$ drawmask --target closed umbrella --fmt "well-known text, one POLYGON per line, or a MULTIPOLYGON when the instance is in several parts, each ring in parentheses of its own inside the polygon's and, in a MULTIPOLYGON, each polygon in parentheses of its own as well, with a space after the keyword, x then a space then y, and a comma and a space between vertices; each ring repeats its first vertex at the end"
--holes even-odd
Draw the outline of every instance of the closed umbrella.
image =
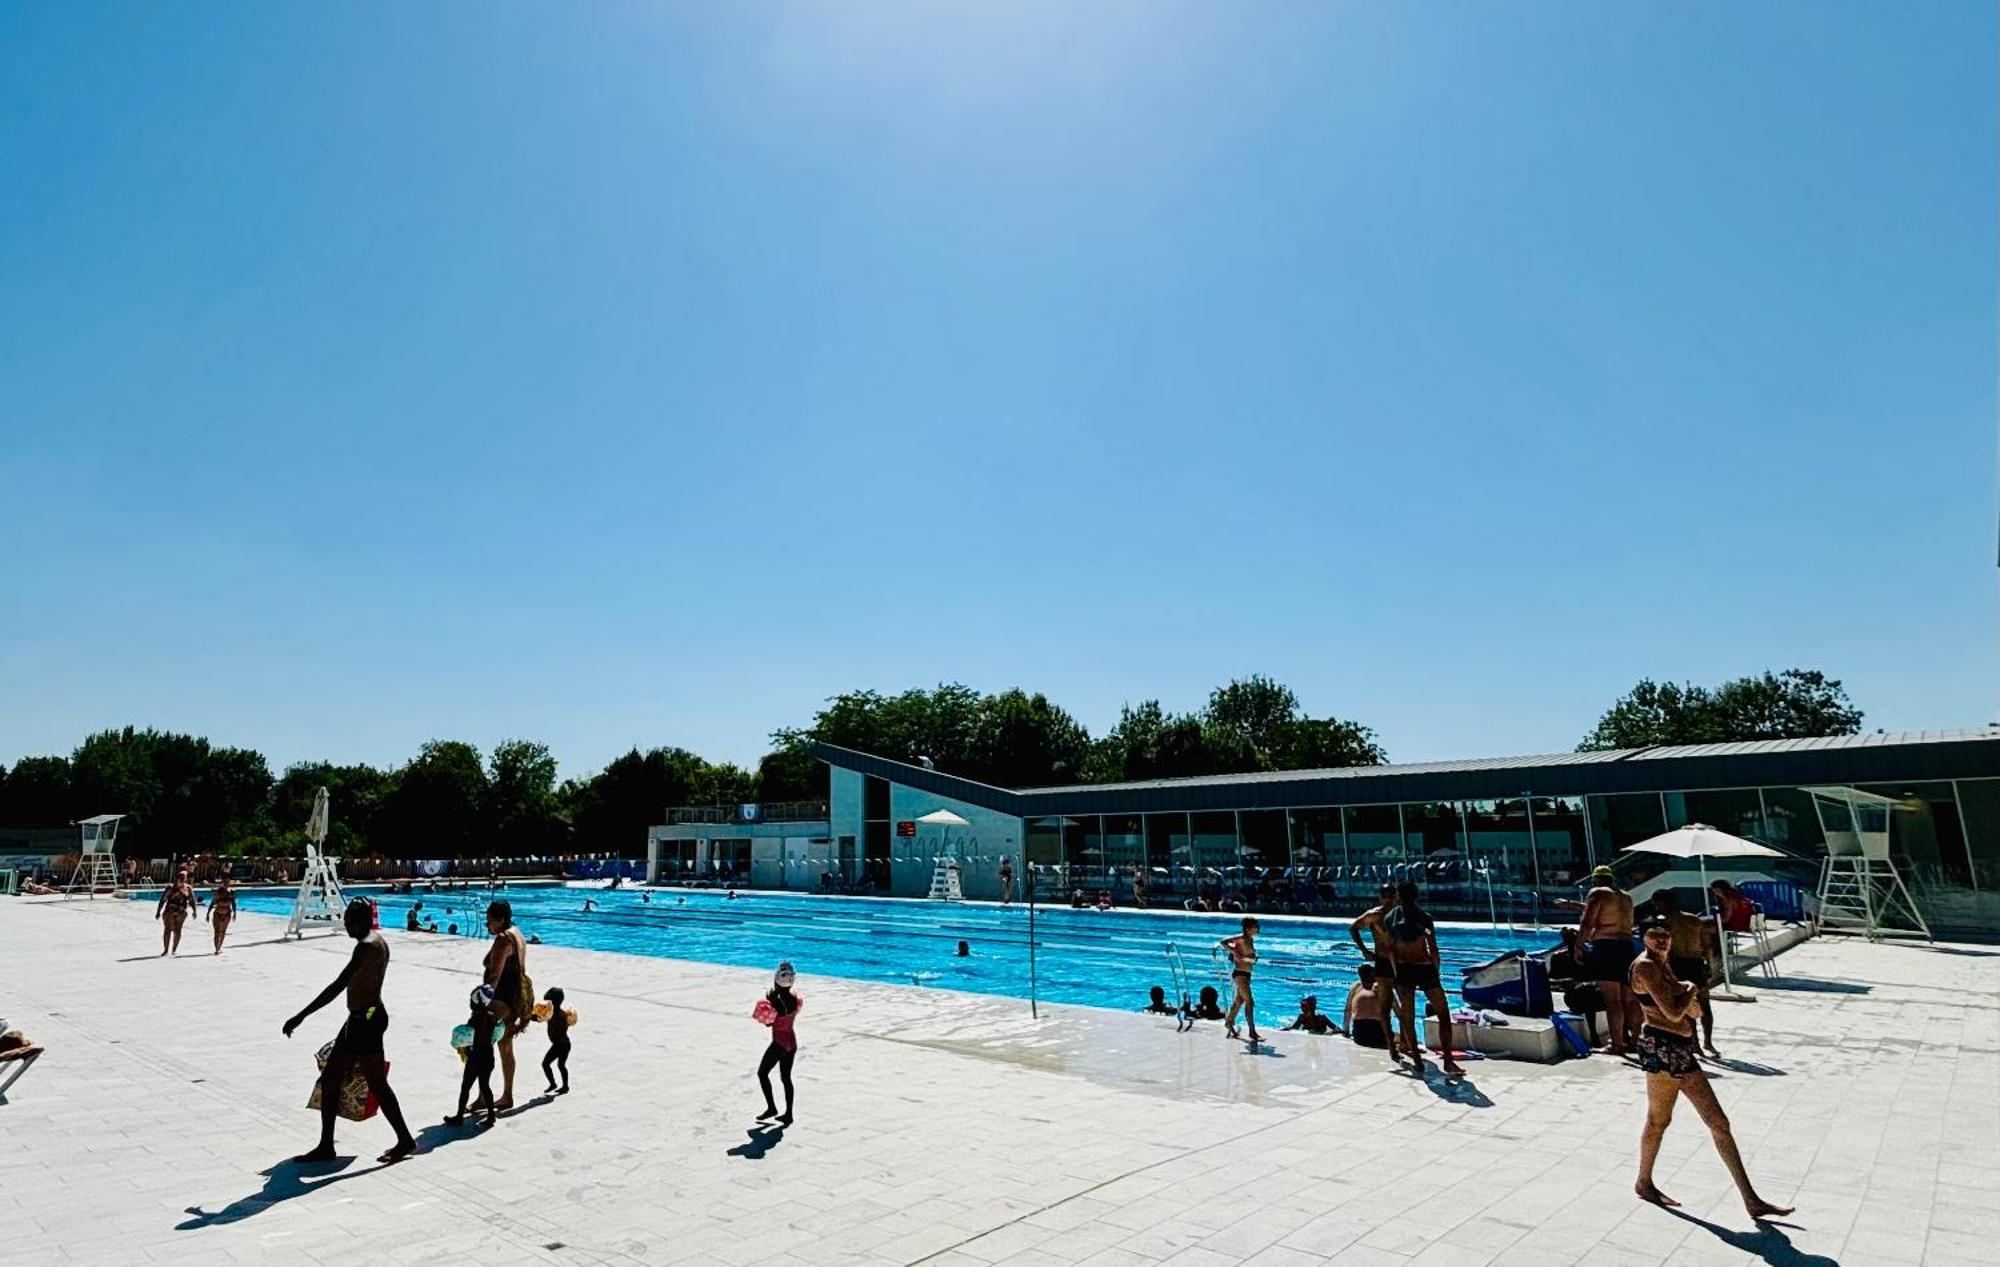
MULTIPOLYGON (((1629 846, 1620 852, 1645 852, 1668 857, 1698 860, 1703 894, 1708 892, 1707 858, 1778 857, 1786 856, 1779 851, 1703 824, 1689 824, 1629 846)), ((1734 995, 1727 950, 1726 930, 1722 929, 1717 912, 1718 932, 1724 947, 1725 986, 1729 993, 1718 997, 1753 997, 1734 995)))

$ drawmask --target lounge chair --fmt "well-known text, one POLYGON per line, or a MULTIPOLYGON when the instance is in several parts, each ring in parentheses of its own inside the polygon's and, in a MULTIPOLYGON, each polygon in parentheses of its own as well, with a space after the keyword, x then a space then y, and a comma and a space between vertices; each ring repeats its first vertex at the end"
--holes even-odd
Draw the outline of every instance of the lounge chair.
POLYGON ((16 1082, 23 1077, 44 1052, 44 1047, 29 1043, 0 1052, 0 1105, 7 1102, 6 1092, 16 1082))

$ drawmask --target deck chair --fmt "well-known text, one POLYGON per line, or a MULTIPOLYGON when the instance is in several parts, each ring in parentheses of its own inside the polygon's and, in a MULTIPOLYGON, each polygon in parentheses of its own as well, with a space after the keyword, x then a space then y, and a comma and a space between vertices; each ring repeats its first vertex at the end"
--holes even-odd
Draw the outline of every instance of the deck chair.
POLYGON ((0 1053, 0 1104, 7 1103, 7 1090, 28 1071, 44 1052, 44 1047, 29 1044, 0 1053))

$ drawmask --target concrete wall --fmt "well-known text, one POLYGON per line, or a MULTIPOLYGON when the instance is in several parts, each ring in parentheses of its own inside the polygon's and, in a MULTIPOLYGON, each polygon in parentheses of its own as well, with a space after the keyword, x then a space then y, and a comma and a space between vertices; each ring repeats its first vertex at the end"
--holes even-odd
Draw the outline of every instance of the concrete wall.
POLYGON ((830 778, 829 797, 829 833, 836 838, 843 835, 852 836, 855 841, 856 859, 860 858, 861 843, 863 836, 864 776, 858 772, 837 767, 829 767, 830 778))
POLYGON ((1012 859, 1015 878, 1015 897, 1020 899, 1024 873, 1022 819, 949 798, 891 783, 890 794, 892 822, 891 853, 891 892, 898 896, 923 896, 929 892, 936 857, 947 842, 960 859, 962 883, 966 897, 994 901, 1000 897, 999 864, 1003 857, 1012 859), (939 809, 947 809, 966 819, 971 826, 940 828, 920 824, 915 838, 893 836, 893 822, 911 821, 939 809))

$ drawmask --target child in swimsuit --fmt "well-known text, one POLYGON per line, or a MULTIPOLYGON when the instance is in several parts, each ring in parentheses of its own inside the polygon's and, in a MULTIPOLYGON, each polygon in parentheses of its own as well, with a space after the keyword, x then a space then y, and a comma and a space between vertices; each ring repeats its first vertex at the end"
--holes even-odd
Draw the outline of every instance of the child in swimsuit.
POLYGON ((544 999, 551 1006, 547 1022, 547 1033, 550 1045, 541 1065, 548 1082, 547 1091, 556 1094, 566 1094, 569 1089, 567 1058, 572 1047, 569 1036, 570 1014, 564 1007, 564 990, 552 986, 545 994, 544 999), (555 1069, 560 1069, 562 1077, 561 1086, 557 1086, 555 1069))
POLYGON ((496 1020, 493 1010, 494 992, 490 986, 482 984, 473 989, 469 1000, 471 1012, 468 1022, 472 1034, 471 1043, 466 1052, 466 1060, 456 1114, 443 1119, 446 1124, 456 1127, 464 1122, 471 1090, 476 1080, 481 1090, 481 1102, 485 1107, 484 1123, 490 1127, 497 1119, 490 1083, 495 1061, 494 1031, 496 1020))
POLYGON ((776 969, 773 988, 758 1002, 752 1017, 772 1030, 770 1041, 760 1061, 757 1073, 766 1103, 766 1109, 758 1115, 759 1122, 775 1118, 780 1125, 790 1125, 793 1120, 794 1089, 791 1075, 797 1048, 795 1022, 803 1004, 802 998, 793 992, 795 973, 791 964, 785 960, 776 969), (786 1103, 784 1112, 780 1115, 774 1100, 769 1076, 774 1067, 778 1070, 785 1093, 786 1103))

